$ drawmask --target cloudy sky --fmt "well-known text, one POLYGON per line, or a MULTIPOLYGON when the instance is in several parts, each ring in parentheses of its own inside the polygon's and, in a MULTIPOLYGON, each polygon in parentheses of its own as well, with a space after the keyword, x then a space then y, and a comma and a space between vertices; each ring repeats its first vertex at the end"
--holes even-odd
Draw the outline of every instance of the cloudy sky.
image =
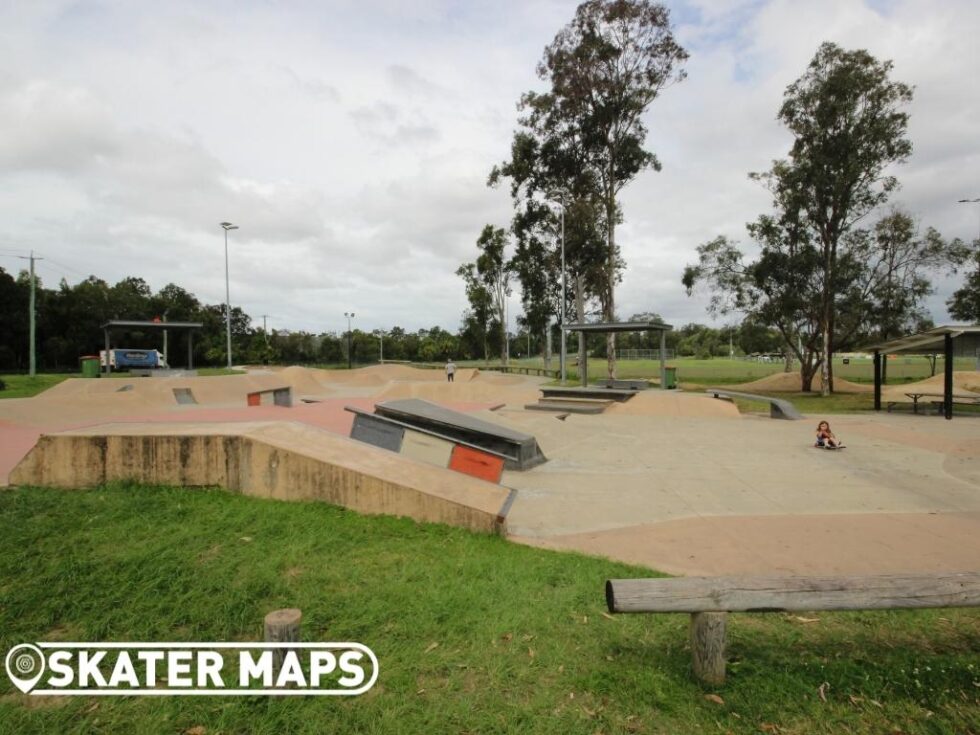
MULTIPOLYGON (((271 327, 331 331, 345 328, 344 311, 354 310, 359 328, 458 326, 466 302, 455 268, 474 256, 476 238, 484 223, 509 224, 509 194, 484 186, 489 169, 507 156, 519 94, 540 85, 533 71, 544 47, 575 12, 575 0, 167 0, 5 0, 0 8, 0 266, 13 271, 23 264, 10 256, 33 249, 45 257, 38 271, 48 286, 94 274, 111 282, 132 274, 144 277, 154 289, 175 281, 211 304, 224 299, 223 219, 241 225, 231 239, 231 300, 271 327)), ((956 203, 980 195, 980 52, 980 5, 973 0, 680 0, 668 2, 679 39, 691 54, 686 82, 668 89, 647 113, 648 147, 660 156, 664 171, 643 173, 622 195, 626 221, 618 235, 628 267, 618 298, 621 315, 654 310, 675 324, 706 320, 703 298, 687 298, 678 279, 697 245, 721 233, 744 239, 744 224, 769 207, 769 196, 746 176, 785 154, 791 141, 774 119, 784 88, 800 75, 822 40, 894 60, 894 77, 917 87, 909 126, 915 154, 897 172, 904 186, 895 201, 946 235, 972 239, 980 228, 980 206, 956 203)), ((949 320, 943 302, 960 278, 943 279, 929 305, 937 322, 949 320)))

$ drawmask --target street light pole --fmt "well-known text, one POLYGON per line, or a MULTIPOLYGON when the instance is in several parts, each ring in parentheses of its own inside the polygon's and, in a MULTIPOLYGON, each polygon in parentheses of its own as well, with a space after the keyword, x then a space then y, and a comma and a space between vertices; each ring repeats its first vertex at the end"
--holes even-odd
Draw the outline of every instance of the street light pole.
POLYGON ((226 298, 226 339, 227 365, 228 369, 232 368, 231 316, 229 274, 228 245, 228 231, 238 229, 239 227, 229 222, 223 222, 219 224, 224 229, 225 243, 226 298))
POLYGON ((351 319, 355 317, 355 312, 344 312, 348 322, 348 369, 352 369, 352 340, 351 319))
POLYGON ((980 198, 976 198, 972 199, 964 199, 958 200, 958 203, 964 203, 973 204, 980 203, 980 198))

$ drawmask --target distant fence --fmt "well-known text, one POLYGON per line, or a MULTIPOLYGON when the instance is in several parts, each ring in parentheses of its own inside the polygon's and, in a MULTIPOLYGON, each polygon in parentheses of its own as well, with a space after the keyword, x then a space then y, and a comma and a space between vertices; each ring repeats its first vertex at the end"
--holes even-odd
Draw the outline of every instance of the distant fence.
MULTIPOLYGON (((621 349, 616 352, 618 360, 659 360, 660 356, 660 349, 621 349)), ((665 349, 665 359, 671 360, 675 358, 674 350, 665 349)))
POLYGON ((516 366, 487 366, 478 368, 481 370, 498 371, 499 372, 541 376, 556 379, 560 378, 560 371, 554 370, 547 370, 539 368, 516 366))

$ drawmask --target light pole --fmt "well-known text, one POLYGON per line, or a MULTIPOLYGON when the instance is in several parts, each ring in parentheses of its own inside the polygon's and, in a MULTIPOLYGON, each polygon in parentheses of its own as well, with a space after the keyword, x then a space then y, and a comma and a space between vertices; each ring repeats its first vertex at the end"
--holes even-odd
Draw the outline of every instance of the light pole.
POLYGON ((557 197, 548 200, 558 205, 561 209, 561 284, 560 307, 560 379, 563 385, 566 381, 566 366, 567 358, 566 349, 565 320, 566 282, 565 239, 565 210, 564 195, 560 193, 553 194, 548 197, 557 197))
POLYGON ((228 251, 228 231, 239 229, 239 227, 229 222, 221 222, 220 226, 224 229, 225 247, 226 294, 226 336, 227 366, 230 370, 232 367, 231 317, 230 304, 229 268, 228 251))
POLYGON ((958 203, 966 203, 970 204, 971 203, 973 204, 980 203, 980 198, 976 198, 972 199, 964 199, 958 200, 958 203))
POLYGON ((345 312, 345 317, 347 318, 348 326, 348 369, 352 369, 352 338, 351 321, 355 316, 355 312, 345 312))
POLYGON ((374 331, 379 340, 379 362, 383 364, 384 359, 383 356, 383 345, 384 331, 380 329, 374 331))

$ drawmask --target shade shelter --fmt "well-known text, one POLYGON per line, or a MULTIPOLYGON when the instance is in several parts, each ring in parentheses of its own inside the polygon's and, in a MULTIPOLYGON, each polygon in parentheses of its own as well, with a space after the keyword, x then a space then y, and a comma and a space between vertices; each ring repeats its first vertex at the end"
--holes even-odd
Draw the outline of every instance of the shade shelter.
MULTIPOLYGON (((614 322, 572 323, 561 326, 565 332, 592 333, 609 333, 655 331, 660 333, 659 358, 660 362, 660 384, 662 389, 666 390, 666 332, 671 331, 673 327, 662 322, 645 321, 641 322, 614 322)), ((581 386, 588 386, 587 354, 583 353, 582 358, 583 363, 579 367, 581 386)))
POLYGON ((942 353, 944 357, 944 376, 942 396, 943 402, 943 413, 946 419, 951 419, 953 415, 953 377, 955 357, 980 357, 980 325, 969 326, 961 325, 948 325, 934 328, 924 332, 867 347, 865 350, 873 353, 874 361, 874 407, 876 411, 881 411, 882 365, 883 356, 900 354, 909 355, 930 355, 942 353))
POLYGON ((203 328, 203 323, 197 322, 136 321, 126 320, 111 320, 103 324, 106 357, 105 374, 111 373, 111 362, 109 358, 111 333, 121 331, 143 331, 162 330, 187 331, 187 370, 193 370, 193 331, 203 328))

